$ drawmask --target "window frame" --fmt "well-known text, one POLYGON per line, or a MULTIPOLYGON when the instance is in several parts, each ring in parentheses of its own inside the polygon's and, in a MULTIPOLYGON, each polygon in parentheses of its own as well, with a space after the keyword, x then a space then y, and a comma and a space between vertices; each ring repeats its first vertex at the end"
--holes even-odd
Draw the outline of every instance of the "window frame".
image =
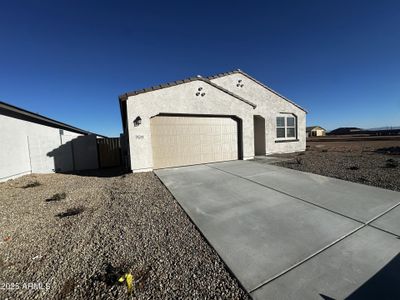
POLYGON ((286 137, 286 117, 284 116, 277 116, 276 119, 276 124, 275 122, 276 128, 276 138, 279 139, 285 139, 286 137), (282 137, 278 137, 278 129, 283 129, 284 131, 284 136, 282 137), (279 119, 282 118, 283 120, 283 125, 278 125, 278 119, 279 119))
POLYGON ((277 116, 276 115, 275 124, 275 137, 276 141, 288 141, 297 140, 298 136, 297 127, 298 129, 297 122, 297 116, 293 114, 283 114, 283 113, 277 116), (284 130, 284 137, 278 137, 278 129, 282 129, 283 128, 284 130), (284 126, 280 125, 279 127, 278 124, 278 118, 284 118, 284 126), (288 134, 288 129, 294 129, 294 136, 289 137, 288 134), (288 126, 288 119, 292 119, 291 118, 293 119, 293 124, 294 125, 288 126))

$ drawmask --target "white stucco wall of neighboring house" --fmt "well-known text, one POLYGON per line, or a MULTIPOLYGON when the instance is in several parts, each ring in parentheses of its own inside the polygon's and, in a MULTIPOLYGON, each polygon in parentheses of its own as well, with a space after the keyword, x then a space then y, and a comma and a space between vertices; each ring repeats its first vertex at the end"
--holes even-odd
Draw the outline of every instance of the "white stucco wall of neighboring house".
MULTIPOLYGON (((72 142, 79 139, 84 137, 80 134, 64 130, 60 136, 60 129, 3 115, 0 115, 0 181, 3 181, 31 173, 50 173, 55 171, 66 172, 73 170, 72 142)), ((90 151, 83 154, 92 160, 97 159, 97 152, 90 151)), ((97 160, 95 165, 93 164, 89 167, 97 168, 97 160)))
POLYGON ((312 130, 311 136, 324 136, 326 135, 325 130, 321 129, 314 129, 316 130, 312 130))
POLYGON ((304 151, 306 147, 306 112, 275 93, 269 90, 243 74, 237 73, 219 77, 211 80, 211 81, 240 96, 258 105, 252 114, 259 115, 265 118, 266 148, 266 154, 279 153, 287 153, 300 151, 304 151), (282 115, 282 113, 287 113, 294 114, 297 118, 297 141, 279 141, 276 137, 276 117, 282 115), (238 87, 237 84, 244 85, 238 87))
POLYGON ((151 136, 150 118, 161 113, 180 114, 192 114, 236 116, 242 120, 243 134, 243 159, 250 159, 254 157, 253 116, 254 112, 254 108, 250 105, 222 91, 203 81, 197 80, 181 84, 128 97, 127 102, 127 121, 128 127, 131 165, 131 169, 136 172, 153 170, 153 158, 151 136), (141 125, 135 127, 133 122, 138 115, 142 120, 141 125), (204 97, 195 95, 199 87, 203 87, 204 97))

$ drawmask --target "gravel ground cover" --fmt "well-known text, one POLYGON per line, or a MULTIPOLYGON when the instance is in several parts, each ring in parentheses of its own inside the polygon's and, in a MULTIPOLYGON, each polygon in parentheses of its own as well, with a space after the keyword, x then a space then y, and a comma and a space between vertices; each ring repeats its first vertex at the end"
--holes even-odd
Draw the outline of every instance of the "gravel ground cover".
POLYGON ((327 141, 324 139, 315 139, 307 142, 307 151, 300 153, 278 155, 292 160, 275 163, 277 165, 298 170, 346 180, 392 190, 400 191, 400 138, 396 139, 386 140, 382 138, 378 140, 366 140, 360 141, 355 139, 346 141, 327 141))
POLYGON ((222 261, 204 239, 168 191, 153 173, 142 173, 107 177, 83 176, 55 174, 26 176, 0 184, 0 299, 248 299, 247 295, 226 269, 222 261), (134 276, 134 291, 128 295, 125 283, 117 283, 120 276, 128 272, 134 276), (29 283, 37 285, 28 287, 29 283))

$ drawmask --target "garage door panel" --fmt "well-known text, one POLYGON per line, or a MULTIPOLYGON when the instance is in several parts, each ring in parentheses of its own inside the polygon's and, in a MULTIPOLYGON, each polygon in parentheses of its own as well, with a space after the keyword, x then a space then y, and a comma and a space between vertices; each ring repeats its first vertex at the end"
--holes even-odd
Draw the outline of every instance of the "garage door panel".
POLYGON ((231 118, 191 117, 175 117, 159 116, 151 119, 151 126, 154 168, 160 168, 204 163, 227 160, 233 160, 238 159, 238 147, 237 122, 231 118))

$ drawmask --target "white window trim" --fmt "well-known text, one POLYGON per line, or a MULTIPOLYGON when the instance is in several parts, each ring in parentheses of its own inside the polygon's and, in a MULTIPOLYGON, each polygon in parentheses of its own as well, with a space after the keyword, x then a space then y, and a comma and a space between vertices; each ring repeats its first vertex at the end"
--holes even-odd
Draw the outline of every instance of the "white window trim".
POLYGON ((293 114, 288 114, 281 114, 276 116, 275 121, 275 140, 278 141, 294 141, 298 140, 297 125, 297 116, 293 114), (285 137, 277 137, 277 129, 279 128, 284 128, 285 130, 285 137), (295 130, 295 136, 293 137, 287 137, 287 129, 290 128, 294 128, 295 130), (279 117, 283 117, 284 119, 284 127, 282 126, 277 126, 277 118, 279 117), (294 126, 287 126, 287 118, 294 118, 294 126))

